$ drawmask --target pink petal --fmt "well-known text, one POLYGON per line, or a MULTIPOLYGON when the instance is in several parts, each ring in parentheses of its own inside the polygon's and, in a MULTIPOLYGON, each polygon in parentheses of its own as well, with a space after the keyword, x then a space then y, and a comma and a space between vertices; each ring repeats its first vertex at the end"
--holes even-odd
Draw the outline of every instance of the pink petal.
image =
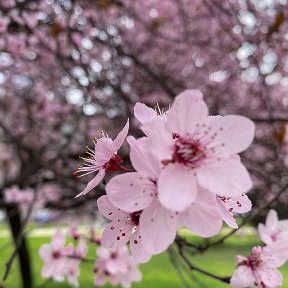
POLYGON ((273 241, 269 232, 266 228, 264 224, 260 223, 258 226, 258 233, 263 243, 268 244, 272 243, 273 241))
POLYGON ((261 269, 257 270, 258 273, 262 281, 266 286, 267 287, 278 287, 282 286, 282 282, 283 278, 281 272, 276 269, 272 269, 267 267, 267 269, 261 269))
POLYGON ((127 173, 115 176, 108 183, 106 187, 106 191, 110 201, 114 206, 128 212, 134 212, 142 210, 148 206, 151 202, 155 196, 156 192, 156 188, 155 184, 146 178, 142 177, 139 173, 132 172, 134 173, 127 173))
POLYGON ((115 149, 115 145, 111 138, 108 138, 105 137, 98 139, 96 144, 95 147, 95 156, 94 156, 96 163, 96 165, 100 167, 102 166, 110 160, 112 156, 116 153, 117 149, 115 149))
POLYGON ((150 206, 143 211, 140 217, 139 232, 142 238, 143 244, 147 250, 152 254, 160 253, 166 250, 170 244, 172 244, 175 238, 177 229, 176 214, 167 210, 161 206, 157 199, 155 199, 150 206))
POLYGON ((230 157, 230 158, 214 162, 206 163, 201 166, 197 169, 197 178, 199 183, 202 187, 207 189, 216 194, 221 195, 235 196, 239 196, 251 189, 252 183, 249 174, 246 169, 238 159, 230 157))
POLYGON ((277 213, 275 210, 271 209, 268 213, 266 217, 266 220, 265 224, 268 230, 272 231, 277 229, 279 221, 277 213))
POLYGON ((126 139, 131 148, 132 148, 136 141, 136 138, 133 136, 129 135, 129 137, 128 135, 126 139))
POLYGON ((161 169, 161 165, 159 159, 156 158, 150 151, 148 141, 149 141, 147 137, 142 137, 136 141, 131 149, 130 154, 130 158, 133 166, 141 175, 157 179, 159 176, 161 169))
POLYGON ((167 126, 170 132, 174 132, 178 133, 183 136, 190 132, 194 132, 196 125, 200 123, 205 122, 208 115, 208 110, 206 105, 204 101, 202 100, 203 96, 201 92, 197 90, 186 90, 178 95, 175 99, 170 110, 169 111, 167 117, 167 126))
POLYGON ((102 215, 108 219, 113 220, 121 219, 125 219, 128 215, 128 214, 121 211, 112 205, 110 201, 109 200, 107 195, 102 195, 97 201, 97 205, 99 210, 102 215))
POLYGON ((141 124, 145 124, 145 123, 150 121, 154 119, 157 115, 156 111, 142 103, 138 102, 137 102, 134 107, 134 114, 136 118, 141 124))
POLYGON ((74 198, 76 198, 81 197, 79 196, 85 195, 97 186, 103 179, 105 175, 105 169, 100 169, 96 176, 90 181, 88 183, 85 189, 74 198))
POLYGON ((231 278, 230 283, 232 288, 242 288, 253 287, 255 280, 252 271, 249 267, 242 265, 240 265, 234 272, 231 278))
POLYGON ((151 256, 151 253, 149 253, 143 244, 142 239, 143 238, 139 237, 139 232, 137 229, 133 234, 130 240, 130 247, 131 253, 135 261, 136 261, 139 263, 146 263, 150 260, 151 256))
POLYGON ((124 246, 130 238, 132 233, 132 228, 133 228, 130 224, 126 224, 126 223, 122 221, 118 222, 114 221, 107 225, 104 230, 102 235, 101 242, 105 247, 118 250, 124 246))
POLYGON ((209 123, 213 130, 217 133, 217 137, 215 138, 215 142, 223 143, 225 144, 224 149, 226 154, 230 155, 239 153, 247 149, 251 144, 253 140, 255 132, 255 126, 253 122, 249 119, 245 117, 236 115, 228 115, 228 116, 213 118, 208 118, 211 120, 209 123))
POLYGON ((53 276, 54 272, 54 268, 52 263, 48 263, 44 266, 43 267, 41 272, 41 276, 44 278, 49 278, 53 276))
POLYGON ((224 204, 223 201, 217 198, 217 203, 222 220, 226 222, 230 227, 234 228, 238 228, 238 226, 235 218, 233 213, 229 211, 230 207, 224 204))
POLYGON ((51 247, 49 244, 45 244, 41 246, 39 250, 40 257, 46 262, 47 262, 51 261, 52 257, 50 256, 52 256, 52 252, 51 247))
POLYGON ((222 220, 218 211, 216 200, 214 195, 203 189, 199 189, 197 194, 197 198, 185 212, 179 214, 178 219, 178 226, 185 226, 194 233, 202 237, 210 237, 218 233, 222 226, 222 220))
POLYGON ((143 132, 147 135, 149 140, 148 142, 148 146, 147 146, 150 150, 155 156, 157 158, 160 160, 167 159, 171 159, 173 152, 174 143, 173 142, 173 136, 171 132, 169 132, 165 126, 165 121, 164 121, 160 119, 154 119, 156 120, 150 122, 143 127, 142 128, 143 132))
POLYGON ((62 249, 64 246, 66 240, 66 236, 59 230, 57 230, 52 239, 51 243, 51 247, 55 250, 62 249))
POLYGON ((245 194, 240 195, 242 196, 232 197, 228 200, 228 202, 230 207, 233 208, 233 212, 240 213, 245 213, 251 210, 252 206, 252 204, 247 195, 245 194))
POLYGON ((273 242, 263 248, 263 258, 266 257, 266 259, 265 263, 270 267, 277 267, 275 268, 282 266, 288 259, 288 243, 287 239, 283 239, 285 240, 281 240, 273 242))
POLYGON ((158 194, 161 204, 168 209, 176 211, 183 211, 189 207, 195 199, 197 195, 197 188, 194 173, 192 170, 187 170, 183 165, 177 164, 168 164, 168 166, 164 169, 159 178, 158 185, 159 194, 158 194))
POLYGON ((125 140, 127 136, 129 128, 129 118, 126 123, 126 124, 122 130, 117 136, 113 142, 114 142, 114 151, 117 152, 117 150, 121 147, 125 140))

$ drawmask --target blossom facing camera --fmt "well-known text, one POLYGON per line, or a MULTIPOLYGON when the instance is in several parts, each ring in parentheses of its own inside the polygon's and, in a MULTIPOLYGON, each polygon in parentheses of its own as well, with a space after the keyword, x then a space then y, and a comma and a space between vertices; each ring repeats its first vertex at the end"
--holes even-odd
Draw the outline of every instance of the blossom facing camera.
POLYGON ((253 140, 255 129, 253 122, 246 117, 234 115, 223 116, 208 116, 208 109, 204 101, 201 92, 197 90, 186 90, 177 96, 163 121, 156 120, 144 121, 143 129, 149 140, 149 148, 159 160, 163 168, 158 181, 160 203, 168 209, 176 211, 184 211, 195 201, 199 186, 218 195, 226 195, 230 197, 237 197, 249 191, 252 185, 249 174, 237 154, 247 149, 253 140), (175 191, 179 191, 180 197, 175 197, 175 191))

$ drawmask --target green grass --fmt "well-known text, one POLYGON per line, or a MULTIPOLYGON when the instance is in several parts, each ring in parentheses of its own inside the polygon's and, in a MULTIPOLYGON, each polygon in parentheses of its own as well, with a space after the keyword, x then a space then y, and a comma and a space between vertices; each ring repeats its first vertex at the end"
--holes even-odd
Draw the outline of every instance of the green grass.
MULTIPOLYGON (((231 275, 235 267, 234 256, 237 254, 247 255, 253 245, 261 244, 255 235, 249 235, 244 237, 235 235, 228 240, 224 245, 220 245, 200 255, 192 255, 191 260, 194 264, 218 275, 227 276, 231 275)), ((172 288, 183 287, 177 273, 169 260, 168 252, 153 257, 149 263, 140 265, 143 273, 143 281, 132 285, 133 288, 172 288)), ((29 237, 28 242, 33 263, 34 278, 36 286, 45 281, 40 275, 42 264, 41 260, 38 254, 39 247, 44 243, 50 243, 50 237, 29 237)), ((188 273, 198 280, 188 287, 199 288, 205 287, 214 288, 224 288, 229 286, 211 278, 202 275, 196 272, 188 273)), ((83 263, 81 268, 80 287, 87 288, 94 287, 94 276, 92 272, 93 264, 89 263, 83 263)), ((13 247, 11 243, 6 245, 5 243, 9 243, 9 238, 0 238, 0 272, 3 276, 4 263, 9 257, 13 247)), ((21 287, 17 261, 12 266, 11 272, 4 286, 6 288, 19 288, 21 287)), ((72 287, 65 283, 58 283, 52 282, 44 286, 48 288, 65 288, 72 287)), ((281 270, 285 280, 284 287, 288 287, 288 265, 286 264, 281 270)), ((89 258, 94 257, 95 252, 92 246, 87 254, 89 258)), ((199 238, 187 236, 195 242, 199 241, 199 238)), ((105 288, 112 287, 106 284, 105 288)))

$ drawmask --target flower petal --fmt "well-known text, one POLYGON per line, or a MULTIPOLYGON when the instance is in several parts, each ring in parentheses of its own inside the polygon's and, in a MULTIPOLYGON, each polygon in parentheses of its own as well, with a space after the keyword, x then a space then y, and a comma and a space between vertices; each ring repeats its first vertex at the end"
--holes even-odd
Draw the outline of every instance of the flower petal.
POLYGON ((197 195, 197 188, 194 174, 192 170, 187 170, 183 165, 177 164, 169 164, 163 171, 160 175, 158 183, 158 193, 159 199, 162 205, 168 209, 176 211, 183 211, 190 206, 195 199, 197 195))
POLYGON ((106 191, 110 202, 116 207, 128 212, 134 212, 142 210, 148 206, 151 202, 155 196, 156 192, 156 188, 155 184, 146 178, 142 177, 139 173, 131 172, 133 173, 127 173, 115 176, 108 183, 106 187, 106 191))
POLYGON ((202 237, 210 237, 218 233, 222 226, 222 220, 219 213, 216 201, 216 196, 203 189, 199 189, 197 194, 197 198, 185 212, 179 214, 178 219, 178 226, 185 226, 194 233, 202 237))
POLYGON ((240 213, 245 213, 251 210, 252 206, 252 204, 250 200, 246 194, 242 194, 241 196, 233 197, 227 199, 228 203, 231 208, 233 208, 233 212, 240 213))
POLYGON ((226 222, 230 227, 234 228, 238 228, 238 226, 235 218, 233 213, 228 210, 232 207, 230 207, 224 202, 221 199, 217 198, 217 203, 222 220, 226 222))
POLYGON ((277 212, 275 210, 271 209, 268 213, 266 217, 266 220, 265 224, 268 230, 273 231, 271 230, 276 230, 278 225, 279 220, 278 217, 277 212))
POLYGON ((254 285, 255 279, 253 275, 252 270, 248 267, 244 265, 240 265, 234 272, 232 276, 230 281, 231 287, 236 288, 244 288, 251 287, 254 285))
POLYGON ((97 201, 97 205, 99 210, 102 215, 108 219, 112 220, 125 219, 128 215, 128 214, 121 211, 112 205, 110 201, 109 200, 107 195, 102 195, 97 201))
POLYGON ((57 230, 52 239, 51 243, 51 247, 56 250, 59 250, 63 248, 66 240, 66 236, 59 230, 57 230))
POLYGON ((154 178, 158 179, 161 169, 161 165, 159 159, 158 159, 150 152, 148 141, 149 141, 147 137, 143 137, 134 142, 133 147, 132 146, 130 153, 130 158, 133 166, 136 170, 138 172, 142 175, 146 177, 154 178))
POLYGON ((124 127, 117 136, 113 142, 114 142, 114 149, 116 153, 117 151, 120 147, 121 147, 125 140, 127 136, 129 128, 129 119, 128 119, 124 127))
POLYGON ((212 129, 217 135, 214 142, 224 143, 224 149, 226 154, 230 155, 239 153, 247 149, 251 144, 253 140, 255 133, 255 126, 253 122, 249 119, 245 117, 237 115, 230 115, 222 117, 216 117, 210 118, 209 124, 212 128, 212 129))
POLYGON ((95 147, 95 154, 94 159, 95 157, 96 166, 102 167, 100 166, 102 166, 110 160, 114 153, 115 154, 117 150, 115 147, 114 143, 111 138, 108 138, 104 137, 99 139, 98 139, 96 144, 95 147))
POLYGON ((160 204, 156 198, 150 206, 141 212, 139 227, 139 232, 142 238, 143 244, 147 250, 152 254, 160 253, 166 250, 170 244, 172 244, 175 238, 176 234, 177 226, 176 217, 176 213, 171 212, 160 205, 160 204))
POLYGON ((88 183, 84 190, 75 197, 76 198, 81 197, 79 196, 86 195, 88 193, 98 185, 103 179, 105 175, 105 169, 100 169, 96 176, 90 181, 88 183))
POLYGON ((138 102, 137 102, 134 107, 134 114, 137 120, 142 124, 144 124, 154 119, 157 115, 156 111, 142 103, 138 102))
POLYGON ((234 157, 229 158, 214 162, 205 163, 197 169, 197 178, 201 186, 216 194, 221 195, 235 196, 239 196, 251 189, 252 183, 249 174, 246 169, 240 161, 240 160, 234 157))
POLYGON ((186 90, 178 95, 175 99, 170 110, 169 111, 167 117, 167 127, 171 133, 175 132, 181 135, 185 135, 190 132, 194 132, 196 124, 200 123, 205 122, 208 115, 208 109, 205 103, 202 99, 203 97, 202 93, 198 90, 186 90))
POLYGON ((258 269, 257 271, 262 281, 265 285, 267 287, 278 287, 282 286, 282 282, 283 278, 281 272, 276 269, 272 269, 268 267, 265 269, 258 269))
POLYGON ((146 263, 150 260, 151 256, 151 253, 149 253, 143 244, 142 238, 139 234, 139 232, 137 229, 132 235, 131 239, 130 240, 130 247, 131 253, 135 261, 141 263, 146 263))
POLYGON ((108 248, 115 249, 117 250, 123 247, 127 242, 130 238, 132 233, 132 228, 133 228, 130 224, 126 224, 126 223, 122 221, 118 222, 114 221, 112 222, 106 226, 103 232, 101 240, 102 245, 108 248))

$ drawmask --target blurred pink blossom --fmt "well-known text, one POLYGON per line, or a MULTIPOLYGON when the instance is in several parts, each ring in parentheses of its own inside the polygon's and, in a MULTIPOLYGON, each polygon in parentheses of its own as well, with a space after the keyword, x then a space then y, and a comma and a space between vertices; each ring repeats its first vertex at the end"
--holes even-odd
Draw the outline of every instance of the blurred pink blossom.
POLYGON ((275 210, 271 209, 267 215, 265 225, 261 223, 258 226, 258 232, 262 241, 267 245, 273 242, 286 239, 287 243, 288 241, 288 220, 279 220, 278 217, 277 213, 275 210))
POLYGON ((254 284, 261 288, 274 288, 278 287, 282 285, 282 275, 278 269, 281 266, 287 261, 288 257, 288 241, 282 241, 277 243, 273 243, 270 245, 263 248, 259 246, 254 247, 249 257, 239 256, 241 255, 236 256, 236 260, 238 265, 232 276, 230 281, 231 287, 236 288, 243 288, 252 287, 254 284))
POLYGON ((99 247, 96 252, 98 257, 95 266, 94 270, 95 276, 95 285, 100 286, 104 285, 107 280, 113 285, 120 285, 125 288, 131 287, 131 283, 135 281, 140 281, 142 278, 141 272, 139 270, 136 263, 129 254, 126 245, 122 249, 118 250, 109 250, 103 247, 99 247))

